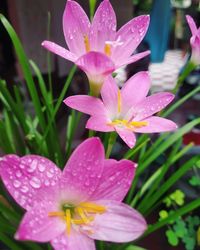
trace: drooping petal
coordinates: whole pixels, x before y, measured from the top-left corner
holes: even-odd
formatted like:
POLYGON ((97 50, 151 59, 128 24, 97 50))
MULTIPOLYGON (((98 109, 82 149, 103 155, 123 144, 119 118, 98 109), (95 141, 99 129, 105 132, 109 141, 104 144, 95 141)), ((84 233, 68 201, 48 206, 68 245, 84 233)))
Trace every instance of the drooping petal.
POLYGON ((104 115, 106 111, 105 110, 104 104, 102 102, 99 98, 91 97, 93 96, 81 95, 74 95, 76 96, 71 96, 65 99, 64 102, 66 105, 81 112, 85 113, 89 115, 104 115))
POLYGON ((132 54, 141 42, 143 39, 145 35, 149 25, 149 21, 150 19, 148 15, 142 15, 144 16, 139 16, 135 18, 134 18, 122 27, 117 33, 116 41, 117 39, 121 44, 122 45, 116 47, 113 51, 112 57, 113 61, 119 61, 117 62, 123 61, 132 54))
POLYGON ((35 205, 32 209, 25 214, 22 220, 16 233, 15 238, 19 240, 30 240, 40 242, 47 242, 53 239, 61 234, 65 231, 66 231, 66 224, 64 220, 62 218, 49 216, 49 213, 52 212, 58 211, 59 207, 58 204, 54 203, 54 202, 50 200, 48 201, 42 201, 36 204, 35 205))
POLYGON ((151 53, 148 49, 147 51, 142 52, 137 54, 135 54, 129 57, 124 59, 124 60, 117 61, 116 64, 116 68, 118 68, 126 65, 131 64, 138 61, 139 60, 147 56, 151 53))
POLYGON ((101 90, 101 96, 104 104, 107 110, 109 116, 111 120, 113 119, 118 111, 118 104, 119 100, 120 102, 122 101, 120 100, 119 99, 118 93, 119 95, 119 90, 117 86, 117 84, 114 79, 110 76, 105 79, 107 80, 105 80, 101 90))
POLYGON ((70 61, 75 62, 77 60, 77 56, 66 49, 52 42, 48 41, 44 41, 42 44, 43 47, 52 52, 70 61))
POLYGON ((82 55, 88 51, 86 51, 85 40, 89 36, 90 22, 86 14, 80 5, 75 1, 68 0, 66 4, 66 7, 63 16, 63 29, 66 42, 71 52, 72 52, 77 55, 77 57, 81 56, 82 55))
POLYGON ((130 130, 125 128, 121 128, 117 126, 115 126, 116 131, 123 141, 131 148, 133 148, 136 142, 136 137, 134 133, 130 130))
POLYGON ((148 123, 148 125, 140 128, 136 128, 135 131, 135 132, 140 133, 156 133, 163 132, 172 131, 177 129, 177 125, 172 121, 164 118, 153 116, 143 120, 148 123))
POLYGON ((115 39, 116 33, 116 16, 111 4, 108 0, 104 0, 99 6, 94 16, 91 27, 90 35, 90 39, 92 50, 104 52, 105 42, 108 41, 112 41, 115 39))
POLYGON ((87 75, 91 83, 96 83, 100 85, 102 85, 103 82, 106 76, 107 76, 115 70, 115 68, 114 64, 111 60, 110 58, 103 54, 98 52, 90 52, 80 57, 76 62, 77 66, 79 66, 87 75))
POLYGON ((99 185, 94 193, 90 199, 95 201, 96 200, 102 200, 100 199, 111 200, 122 201, 127 193, 133 180, 136 168, 136 164, 128 160, 123 160, 119 161, 113 160, 106 160, 104 166, 104 168, 102 176, 99 185))
POLYGON ((104 161, 105 158, 103 145, 98 137, 94 137, 86 140, 75 149, 65 167, 63 173, 63 180, 66 184, 66 188, 69 190, 76 191, 81 195, 82 199, 89 197, 95 190, 99 182, 99 180, 102 174, 104 161))
POLYGON ((108 125, 109 123, 109 122, 108 118, 104 115, 97 115, 99 116, 94 116, 90 117, 88 121, 87 120, 86 128, 89 129, 96 131, 105 132, 110 132, 114 131, 114 130, 113 126, 108 125))
POLYGON ((126 82, 122 88, 121 92, 122 98, 123 108, 123 112, 125 113, 132 107, 143 100, 147 95, 149 91, 151 85, 150 78, 148 72, 139 72, 133 76, 126 82))
MULTIPOLYGON (((146 229, 147 225, 144 219, 141 214, 127 205, 116 201, 108 201, 98 200, 99 204, 103 205, 107 209, 105 213, 96 216, 92 226, 91 227, 92 234, 88 235, 92 238, 99 240, 115 242, 127 242, 132 241, 136 239, 143 234, 146 229)), ((89 227, 85 226, 86 231, 89 227)))
POLYGON ((48 191, 49 187, 56 186, 61 177, 61 171, 54 163, 47 159, 43 157, 32 155, 28 155, 21 158, 15 155, 6 155, 0 162, 0 175, 3 182, 9 192, 13 197, 18 204, 27 210, 29 210, 33 207, 35 202, 42 200, 48 191))
POLYGON ((55 250, 96 250, 94 240, 83 234, 74 230, 69 234, 71 235, 67 236, 67 234, 63 234, 57 237, 51 241, 51 244, 55 250))
POLYGON ((192 17, 188 15, 186 15, 186 18, 189 26, 193 36, 194 35, 195 35, 197 31, 197 27, 192 17))
POLYGON ((162 93, 157 93, 146 98, 141 102, 137 105, 135 106, 134 111, 135 109, 134 120, 141 120, 151 116, 156 113, 163 109, 174 99, 174 95, 172 93, 164 92, 160 92, 162 93))

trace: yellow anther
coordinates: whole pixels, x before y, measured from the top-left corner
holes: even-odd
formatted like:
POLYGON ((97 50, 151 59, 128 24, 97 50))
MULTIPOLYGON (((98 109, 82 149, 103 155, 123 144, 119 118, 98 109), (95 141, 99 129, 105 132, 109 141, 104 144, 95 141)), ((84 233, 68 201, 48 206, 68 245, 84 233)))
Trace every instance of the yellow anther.
POLYGON ((89 37, 86 35, 84 35, 84 41, 86 53, 87 52, 91 51, 90 50, 90 46, 89 37))
POLYGON ((67 230, 67 234, 70 235, 71 229, 71 213, 69 209, 67 209, 66 212, 66 218, 67 230))
POLYGON ((113 126, 117 126, 117 125, 126 127, 127 128, 134 131, 134 128, 140 128, 144 126, 147 126, 148 124, 148 122, 144 121, 135 121, 121 120, 117 119, 113 121, 112 122, 107 124, 108 125, 113 126))
POLYGON ((63 217, 65 215, 64 212, 50 212, 49 211, 48 216, 52 217, 56 217, 54 216, 59 217, 63 217))
POLYGON ((119 89, 118 90, 118 113, 122 112, 121 111, 121 93, 119 89))
POLYGON ((80 205, 86 212, 93 213, 103 213, 107 210, 106 209, 104 206, 97 205, 93 203, 81 203, 80 205))
POLYGON ((111 56, 111 45, 107 43, 106 42, 104 48, 104 52, 107 56, 111 56))
MULTIPOLYGON (((85 224, 85 222, 81 219, 73 219, 70 221, 74 224, 79 225, 85 224)), ((94 220, 94 217, 90 216, 92 217, 87 217, 88 223, 94 220)))
POLYGON ((77 207, 76 210, 80 216, 81 218, 84 222, 84 223, 88 224, 86 223, 89 223, 89 221, 85 214, 83 209, 81 207, 77 207))

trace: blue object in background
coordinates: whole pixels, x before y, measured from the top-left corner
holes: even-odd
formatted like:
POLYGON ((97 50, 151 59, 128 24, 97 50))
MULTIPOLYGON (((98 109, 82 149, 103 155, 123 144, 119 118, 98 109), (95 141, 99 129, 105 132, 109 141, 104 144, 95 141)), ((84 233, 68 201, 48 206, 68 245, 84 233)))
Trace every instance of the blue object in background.
POLYGON ((170 0, 154 0, 152 9, 151 14, 151 19, 149 29, 145 38, 145 41, 149 44, 151 52, 151 62, 162 62, 164 58, 165 52, 168 48, 169 35, 170 31, 170 25, 172 13, 170 0))

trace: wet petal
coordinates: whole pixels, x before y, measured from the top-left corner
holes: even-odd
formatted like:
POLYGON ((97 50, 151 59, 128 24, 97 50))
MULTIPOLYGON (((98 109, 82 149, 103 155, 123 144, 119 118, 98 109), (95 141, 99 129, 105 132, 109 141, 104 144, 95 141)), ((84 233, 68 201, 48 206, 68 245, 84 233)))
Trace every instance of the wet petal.
POLYGON ((174 99, 174 95, 171 93, 166 92, 162 92, 160 93, 159 93, 149 96, 137 105, 135 106, 134 111, 135 109, 134 120, 141 120, 151 116, 156 113, 163 109, 174 99))
POLYGON ((68 190, 76 191, 81 194, 82 198, 86 198, 90 196, 95 190, 98 184, 102 174, 104 161, 105 157, 104 152, 104 148, 99 138, 94 137, 86 140, 75 149, 66 165, 64 169, 63 176, 63 180, 66 184, 66 189, 68 186, 68 190))
POLYGON ((83 95, 74 95, 76 96, 71 96, 65 99, 64 102, 66 105, 81 112, 85 113, 89 115, 98 115, 105 114, 105 109, 104 105, 100 99, 91 96, 83 95))
POLYGON ((116 131, 123 141, 131 148, 133 148, 136 142, 136 137, 134 133, 130 130, 125 128, 122 128, 115 126, 116 131))
POLYGON ((148 123, 148 125, 140 128, 136 128, 135 131, 135 132, 140 133, 156 133, 163 132, 172 131, 177 129, 177 125, 172 121, 164 118, 153 116, 143 120, 148 123))
MULTIPOLYGON (((115 242, 127 242, 132 241, 136 239, 142 235, 146 229, 147 225, 144 219, 141 214, 127 205, 119 202, 113 201, 106 201, 98 200, 99 204, 105 206, 107 210, 105 213, 96 216, 92 226, 91 227, 92 234, 89 237, 99 240, 115 242)), ((87 229, 87 227, 84 228, 87 229)), ((89 230, 89 225, 88 228, 89 230)))
POLYGON ((197 27, 192 17, 188 15, 186 15, 186 18, 191 31, 192 35, 195 35, 197 31, 197 27))
POLYGON ((47 242, 53 239, 64 232, 66 229, 66 225, 65 221, 61 218, 57 217, 51 217, 48 215, 50 211, 51 212, 58 211, 59 208, 56 203, 54 203, 50 200, 48 201, 42 201, 39 203, 35 204, 35 206, 29 211, 25 214, 22 220, 16 233, 15 238, 19 240, 30 240, 40 242, 47 242))
POLYGON ((112 57, 113 61, 119 61, 117 62, 123 61, 131 55, 142 41, 147 31, 149 25, 149 21, 150 19, 148 15, 142 15, 144 16, 139 16, 135 18, 134 18, 122 27, 117 33, 116 41, 117 40, 122 43, 122 44, 114 49, 113 52, 112 57))
POLYGON ((77 58, 85 53, 86 53, 85 42, 85 37, 89 35, 90 23, 88 18, 86 14, 80 5, 75 1, 68 0, 66 4, 66 7, 63 16, 63 29, 65 37, 66 42, 71 52, 72 52, 77 55, 77 58))
POLYGON ((52 42, 48 41, 44 41, 42 44, 43 47, 52 52, 70 61, 75 62, 77 60, 77 56, 72 53, 64 48, 52 42))
POLYGON ((151 53, 149 50, 147 51, 136 54, 133 55, 129 57, 124 59, 125 60, 120 60, 120 61, 116 63, 116 68, 118 68, 126 65, 131 64, 138 61, 139 60, 149 55, 151 53))
POLYGON ((94 16, 91 27, 90 35, 90 39, 92 50, 104 52, 105 42, 108 41, 112 41, 115 39, 116 33, 116 18, 115 13, 109 1, 108 0, 104 0, 99 6, 94 16))
POLYGON ((51 241, 51 244, 55 250, 96 250, 94 240, 85 235, 80 232, 73 230, 70 235, 70 236, 65 235, 67 234, 63 234, 59 236, 51 241))
POLYGON ((86 73, 88 77, 90 82, 102 84, 105 78, 115 70, 115 68, 114 64, 109 57, 108 57, 101 53, 97 52, 90 52, 85 55, 79 58, 75 63, 86 73))
POLYGON ((9 192, 18 204, 27 210, 31 209, 36 201, 42 200, 44 196, 48 193, 48 188, 56 186, 61 177, 61 171, 54 163, 47 159, 43 157, 32 155, 28 155, 21 158, 15 155, 6 155, 0 162, 0 175, 3 182, 9 192))
POLYGON ((117 84, 114 79, 114 78, 110 76, 108 77, 107 77, 102 87, 101 91, 101 95, 102 99, 107 111, 110 118, 111 120, 116 117, 115 116, 117 112, 118 108, 118 94, 119 88, 118 90, 117 84))
POLYGON ((122 88, 121 92, 123 105, 122 104, 123 108, 124 113, 125 113, 132 107, 143 100, 147 95, 149 91, 151 85, 150 78, 148 72, 140 72, 136 74, 127 81, 122 88))
POLYGON ((122 201, 126 195, 131 185, 132 181, 133 180, 136 168, 136 164, 128 160, 123 160, 119 161, 113 160, 106 160, 104 166, 103 175, 102 175, 100 183, 95 192, 90 199, 95 201, 96 200, 107 199, 111 200, 122 201))
POLYGON ((96 131, 105 132, 110 132, 114 131, 114 130, 113 126, 108 125, 109 123, 108 118, 104 115, 97 115, 99 116, 94 116, 90 117, 88 121, 87 120, 86 128, 89 129, 96 131))

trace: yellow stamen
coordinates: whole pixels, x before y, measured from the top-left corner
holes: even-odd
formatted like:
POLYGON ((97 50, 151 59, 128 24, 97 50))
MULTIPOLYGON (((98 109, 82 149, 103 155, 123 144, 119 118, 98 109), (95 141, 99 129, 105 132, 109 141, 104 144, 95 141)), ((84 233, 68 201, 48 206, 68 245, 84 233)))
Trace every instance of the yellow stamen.
POLYGON ((104 52, 107 56, 111 56, 111 45, 107 43, 105 43, 104 52))
POLYGON ((56 216, 57 217, 63 217, 65 215, 64 212, 50 212, 49 211, 48 216, 52 217, 56 216))
POLYGON ((118 113, 122 112, 121 111, 121 93, 119 89, 118 91, 118 113))
POLYGON ((86 53, 87 52, 91 51, 90 50, 90 45, 89 38, 86 34, 84 37, 84 41, 86 53))
POLYGON ((76 210, 80 216, 82 220, 83 220, 85 224, 89 223, 89 221, 85 214, 83 209, 81 207, 77 207, 76 210))
POLYGON ((88 212, 95 213, 104 213, 106 210, 107 209, 103 206, 97 205, 93 203, 81 203, 80 206, 85 210, 88 212))
MULTIPOLYGON (((74 224, 79 225, 85 224, 85 222, 81 219, 73 219, 70 221, 74 224)), ((92 217, 87 217, 88 221, 90 222, 94 220, 94 217, 90 216, 92 217)))
POLYGON ((71 213, 69 209, 67 209, 66 212, 66 218, 67 230, 67 234, 70 235, 71 229, 71 213))
POLYGON ((148 122, 144 121, 135 121, 121 120, 117 119, 115 120, 110 123, 107 124, 111 126, 121 125, 119 126, 124 126, 131 130, 134 130, 134 128, 140 128, 144 126, 147 126, 148 124, 148 122))

